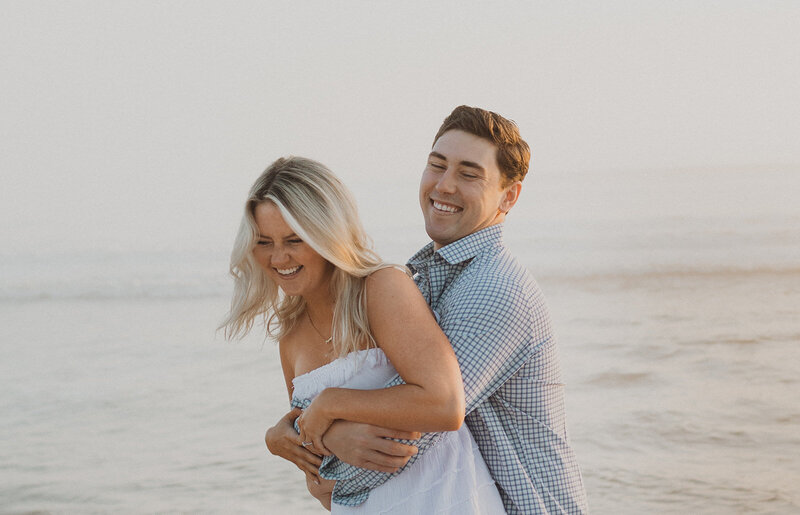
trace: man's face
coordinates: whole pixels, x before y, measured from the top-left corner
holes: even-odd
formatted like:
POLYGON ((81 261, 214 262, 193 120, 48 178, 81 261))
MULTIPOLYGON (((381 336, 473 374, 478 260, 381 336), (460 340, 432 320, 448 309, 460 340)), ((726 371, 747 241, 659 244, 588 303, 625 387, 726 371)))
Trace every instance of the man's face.
POLYGON ((487 140, 460 130, 451 130, 446 132, 436 141, 430 154, 420 184, 420 202, 427 232, 437 249, 449 244, 477 231, 503 221, 505 214, 513 205, 519 192, 519 182, 505 188, 501 187, 501 174, 496 161, 496 146, 487 140))

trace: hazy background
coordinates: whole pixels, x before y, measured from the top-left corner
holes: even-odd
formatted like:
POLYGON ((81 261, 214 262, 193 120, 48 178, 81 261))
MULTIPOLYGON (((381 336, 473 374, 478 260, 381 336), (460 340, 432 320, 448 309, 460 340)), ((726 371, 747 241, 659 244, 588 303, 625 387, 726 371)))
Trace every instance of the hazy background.
POLYGON ((799 465, 787 459, 799 451, 796 370, 800 327, 800 4, 793 1, 483 2, 206 2, 0 2, 0 368, 0 478, 0 504, 16 510, 262 511, 266 505, 315 512, 292 468, 265 454, 262 431, 284 411, 286 400, 272 344, 226 345, 213 332, 228 302, 227 259, 249 185, 271 161, 286 154, 305 155, 327 164, 352 188, 377 249, 388 259, 401 262, 426 241, 417 201, 417 185, 433 135, 444 117, 460 103, 488 108, 515 120, 533 150, 531 171, 507 226, 508 243, 542 283, 560 332, 572 434, 594 512, 793 512, 798 506, 799 465))
MULTIPOLYGON (((708 166, 732 174, 740 167, 800 164, 800 6, 795 2, 366 2, 32 2, 3 2, 0 20, 0 171, 3 175, 0 235, 4 252, 43 254, 80 252, 160 250, 227 251, 240 213, 240 202, 255 176, 279 155, 307 155, 326 163, 354 189, 367 220, 380 214, 388 219, 412 217, 419 228, 415 189, 434 131, 453 107, 462 103, 493 109, 515 120, 533 148, 532 176, 524 198, 532 214, 583 219, 621 215, 641 218, 655 213, 679 216, 712 202, 738 213, 755 196, 773 196, 776 216, 794 198, 785 188, 766 189, 763 184, 740 184, 737 195, 714 188, 715 179, 697 181, 665 203, 657 190, 651 199, 627 199, 601 178, 613 170, 631 170, 636 181, 708 166), (575 186, 574 197, 553 199, 537 194, 537 184, 568 181, 575 186), (586 188, 580 171, 611 190, 614 203, 586 188)), ((379 248, 392 236, 373 233, 379 248)))

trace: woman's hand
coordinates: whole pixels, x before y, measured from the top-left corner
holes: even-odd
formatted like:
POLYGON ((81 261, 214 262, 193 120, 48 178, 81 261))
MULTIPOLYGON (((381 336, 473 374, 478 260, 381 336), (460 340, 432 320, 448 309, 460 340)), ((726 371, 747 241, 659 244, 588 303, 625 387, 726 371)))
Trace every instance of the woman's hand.
POLYGON ((331 496, 335 481, 329 480, 321 480, 317 477, 309 474, 306 474, 307 489, 312 496, 318 499, 323 506, 329 511, 331 510, 331 496))
POLYGON ((306 448, 314 453, 327 456, 332 454, 324 445, 322 440, 323 436, 335 419, 330 416, 326 410, 328 394, 330 390, 326 389, 319 393, 312 402, 302 413, 297 421, 298 426, 300 430, 300 441, 306 448))
POLYGON ((321 458, 302 446, 300 437, 293 427, 294 420, 303 412, 298 408, 294 408, 277 422, 275 426, 268 429, 265 436, 265 442, 269 451, 273 454, 294 463, 300 470, 319 479, 319 467, 322 462, 321 458))

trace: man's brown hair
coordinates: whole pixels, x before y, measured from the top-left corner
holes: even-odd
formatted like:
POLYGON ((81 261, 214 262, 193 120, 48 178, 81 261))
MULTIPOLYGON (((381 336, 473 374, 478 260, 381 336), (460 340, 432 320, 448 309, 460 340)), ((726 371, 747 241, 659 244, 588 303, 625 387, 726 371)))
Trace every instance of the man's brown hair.
POLYGON ((450 130, 461 130, 489 141, 497 147, 496 158, 499 169, 502 175, 502 185, 506 186, 516 181, 522 181, 528 172, 530 157, 530 149, 528 145, 521 137, 516 123, 496 113, 479 108, 463 105, 455 108, 449 116, 445 119, 435 137, 434 143, 446 132, 450 130))

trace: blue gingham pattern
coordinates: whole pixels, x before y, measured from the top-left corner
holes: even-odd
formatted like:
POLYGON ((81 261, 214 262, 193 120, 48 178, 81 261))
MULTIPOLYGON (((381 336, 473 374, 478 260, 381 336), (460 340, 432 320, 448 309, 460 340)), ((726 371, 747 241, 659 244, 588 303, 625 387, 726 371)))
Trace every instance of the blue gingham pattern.
MULTIPOLYGON (((434 252, 432 242, 412 257, 408 265, 420 290, 437 316, 457 355, 464 381, 467 407, 466 421, 495 480, 508 514, 587 513, 588 509, 579 467, 568 440, 565 417, 564 395, 556 344, 542 293, 526 269, 508 252, 502 241, 503 228, 501 223, 479 231, 434 252)), ((372 489, 388 480, 392 475, 358 468, 342 462, 334 457, 326 457, 321 468, 322 477, 337 480, 333 493, 333 503, 352 506, 362 504, 372 489)), ((439 439, 441 433, 426 433, 417 444, 421 451, 406 464, 406 468, 439 439)), ((398 375, 387 386, 403 383, 398 375)))

